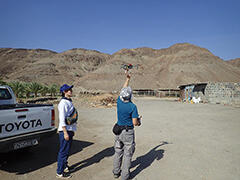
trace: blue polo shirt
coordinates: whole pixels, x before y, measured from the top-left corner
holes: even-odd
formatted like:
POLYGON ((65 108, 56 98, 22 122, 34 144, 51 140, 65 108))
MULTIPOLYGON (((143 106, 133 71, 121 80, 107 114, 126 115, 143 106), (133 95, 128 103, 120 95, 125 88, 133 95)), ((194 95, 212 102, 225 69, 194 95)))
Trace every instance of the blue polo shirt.
POLYGON ((117 124, 121 126, 125 126, 125 125, 129 126, 133 126, 132 118, 138 118, 139 116, 138 111, 136 105, 131 102, 124 102, 119 98, 121 97, 118 97, 117 102, 117 114, 118 120, 117 124))

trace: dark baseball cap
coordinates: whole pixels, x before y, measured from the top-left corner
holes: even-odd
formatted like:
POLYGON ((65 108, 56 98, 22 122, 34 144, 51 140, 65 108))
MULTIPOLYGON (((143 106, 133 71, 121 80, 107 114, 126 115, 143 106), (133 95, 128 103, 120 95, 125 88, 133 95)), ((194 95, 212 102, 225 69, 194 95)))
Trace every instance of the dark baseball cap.
POLYGON ((65 84, 61 86, 60 91, 61 92, 63 92, 73 88, 73 85, 70 86, 66 84, 65 84))

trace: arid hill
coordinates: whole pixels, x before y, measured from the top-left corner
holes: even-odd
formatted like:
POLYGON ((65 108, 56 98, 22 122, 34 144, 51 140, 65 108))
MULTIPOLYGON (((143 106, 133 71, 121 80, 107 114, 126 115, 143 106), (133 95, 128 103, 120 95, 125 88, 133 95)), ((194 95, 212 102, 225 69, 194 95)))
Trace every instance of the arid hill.
POLYGON ((186 43, 176 44, 168 48, 162 49, 154 49, 146 47, 131 49, 123 49, 111 55, 92 50, 80 49, 72 49, 61 53, 57 53, 52 51, 40 49, 24 49, 0 48, 0 77, 4 80, 10 81, 13 80, 27 81, 28 82, 33 81, 48 84, 56 83, 57 84, 67 83, 74 84, 85 89, 113 91, 120 89, 124 81, 124 70, 121 68, 122 64, 129 64, 138 65, 138 68, 131 69, 132 75, 131 86, 136 89, 178 88, 179 85, 198 82, 216 81, 239 82, 240 76, 239 60, 225 61, 214 55, 206 49, 186 43))
POLYGON ((0 77, 6 80, 14 80, 25 81, 29 82, 33 81, 46 84, 50 84, 54 83, 58 84, 62 84, 63 82, 74 83, 78 78, 83 76, 87 73, 95 70, 102 64, 110 58, 110 55, 105 54, 97 51, 81 49, 74 49, 66 51, 62 53, 57 53, 52 51, 37 49, 30 49, 32 50, 24 49, 20 49, 2 48, 0 51, 0 63, 2 64, 0 67, 0 77))
POLYGON ((234 67, 239 68, 240 68, 240 58, 235 58, 237 59, 233 59, 225 62, 232 64, 234 67))
POLYGON ((123 63, 139 64, 139 68, 132 71, 133 76, 131 84, 134 89, 142 89, 173 88, 177 88, 179 85, 198 82, 216 81, 225 82, 239 82, 240 78, 240 69, 234 68, 231 64, 227 63, 218 57, 213 55, 211 52, 206 49, 187 43, 176 44, 168 48, 158 50, 149 48, 123 49, 113 54, 109 62, 95 71, 94 71, 79 79, 78 84, 86 88, 92 89, 113 90, 119 90, 124 82, 124 71, 120 68, 123 63))

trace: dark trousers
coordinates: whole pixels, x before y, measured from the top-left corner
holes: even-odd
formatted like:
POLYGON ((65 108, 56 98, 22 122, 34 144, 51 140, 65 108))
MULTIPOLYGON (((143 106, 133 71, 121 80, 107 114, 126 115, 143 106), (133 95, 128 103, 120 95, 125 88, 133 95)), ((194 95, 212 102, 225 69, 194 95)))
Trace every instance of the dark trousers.
POLYGON ((71 148, 74 132, 70 131, 68 131, 69 139, 67 142, 64 138, 64 134, 61 130, 59 133, 59 137, 60 147, 58 154, 58 159, 57 172, 58 174, 62 174, 67 165, 67 161, 69 156, 69 153, 71 148))

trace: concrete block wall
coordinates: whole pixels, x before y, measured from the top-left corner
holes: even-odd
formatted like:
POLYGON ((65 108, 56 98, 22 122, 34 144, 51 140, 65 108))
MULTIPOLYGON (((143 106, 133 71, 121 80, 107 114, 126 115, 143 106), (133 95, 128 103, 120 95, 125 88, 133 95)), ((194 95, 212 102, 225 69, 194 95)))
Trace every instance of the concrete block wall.
POLYGON ((240 81, 239 83, 223 82, 208 82, 208 83, 205 89, 205 96, 206 100, 210 103, 216 103, 225 104, 236 105, 240 105, 240 81))

